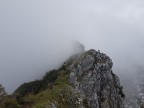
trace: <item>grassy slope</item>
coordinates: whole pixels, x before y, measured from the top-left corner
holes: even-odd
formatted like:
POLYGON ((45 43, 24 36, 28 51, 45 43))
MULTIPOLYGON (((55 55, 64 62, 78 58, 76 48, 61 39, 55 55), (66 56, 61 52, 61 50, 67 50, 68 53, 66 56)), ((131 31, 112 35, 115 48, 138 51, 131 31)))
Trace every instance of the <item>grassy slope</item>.
POLYGON ((50 88, 43 91, 39 93, 40 94, 26 96, 25 99, 33 102, 32 108, 47 108, 51 107, 52 103, 56 105, 59 108, 64 108, 77 107, 78 105, 76 104, 78 100, 79 95, 76 93, 74 91, 68 80, 68 76, 70 76, 64 72, 66 71, 61 71, 60 74, 57 79, 54 83, 52 88, 50 90, 50 88))
POLYGON ((22 85, 15 91, 13 95, 10 96, 10 98, 6 99, 2 105, 5 107, 1 107, 1 105, 0 103, 0 108, 4 108, 8 108, 5 105, 5 104, 9 104, 7 105, 10 106, 9 108, 44 108, 51 108, 53 104, 54 105, 58 108, 78 108, 81 104, 82 106, 83 102, 79 103, 79 101, 80 95, 76 92, 71 84, 70 85, 69 78, 69 73, 65 68, 69 66, 69 65, 75 61, 78 56, 76 55, 72 57, 57 70, 53 70, 47 73, 46 74, 43 78, 42 80, 33 81, 22 85), (9 101, 8 99, 13 99, 15 100, 14 102, 9 101), (19 105, 15 105, 15 102, 17 104, 19 105), (18 101, 17 98, 17 97, 19 97, 18 101), (37 91, 36 93, 34 92, 37 91), (14 104, 14 107, 13 106, 14 104), (18 107, 15 107, 16 106, 18 107))

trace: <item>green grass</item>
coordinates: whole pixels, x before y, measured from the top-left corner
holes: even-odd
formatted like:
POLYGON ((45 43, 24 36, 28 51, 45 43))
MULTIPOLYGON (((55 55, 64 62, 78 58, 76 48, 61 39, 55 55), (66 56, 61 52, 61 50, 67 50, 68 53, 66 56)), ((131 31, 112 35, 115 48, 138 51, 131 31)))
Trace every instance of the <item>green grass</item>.
POLYGON ((28 100, 32 102, 33 102, 32 108, 50 108, 51 104, 54 103, 59 108, 70 108, 74 107, 76 108, 77 105, 75 104, 78 99, 79 95, 75 93, 73 89, 68 80, 69 75, 67 74, 63 71, 62 71, 60 75, 59 75, 57 79, 54 83, 52 88, 51 89, 47 89, 43 91, 38 94, 34 95, 30 95, 26 97, 26 100, 28 100), (70 107, 71 106, 73 107, 70 107))

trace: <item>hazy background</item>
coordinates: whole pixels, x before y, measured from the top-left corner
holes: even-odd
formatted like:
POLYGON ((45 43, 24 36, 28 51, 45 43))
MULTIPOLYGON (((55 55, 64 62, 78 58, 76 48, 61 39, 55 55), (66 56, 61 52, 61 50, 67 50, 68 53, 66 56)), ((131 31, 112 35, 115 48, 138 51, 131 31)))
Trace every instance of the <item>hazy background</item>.
POLYGON ((33 80, 38 79, 47 71, 54 68, 57 68, 72 53, 72 41, 76 40, 84 44, 86 49, 87 50, 92 48, 97 50, 99 49, 111 57, 114 63, 114 72, 121 76, 121 74, 129 74, 124 77, 131 78, 140 66, 143 70, 144 62, 144 19, 144 0, 118 0, 120 1, 112 0, 0 0, 0 81, 6 88, 9 93, 13 92, 18 86, 24 82, 33 80))

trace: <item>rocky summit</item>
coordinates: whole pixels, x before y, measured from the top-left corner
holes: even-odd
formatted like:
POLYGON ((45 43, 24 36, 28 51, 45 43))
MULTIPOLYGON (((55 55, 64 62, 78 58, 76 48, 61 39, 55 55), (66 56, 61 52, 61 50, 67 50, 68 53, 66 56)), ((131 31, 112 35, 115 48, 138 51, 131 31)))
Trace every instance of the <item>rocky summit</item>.
POLYGON ((50 71, 46 73, 43 79, 34 81, 27 83, 25 83, 18 88, 13 95, 13 97, 9 97, 2 102, 1 108, 124 108, 123 99, 124 101, 125 96, 123 92, 123 88, 120 84, 120 81, 118 77, 112 72, 112 68, 113 64, 111 59, 106 55, 92 49, 92 50, 87 51, 81 50, 77 53, 69 58, 59 69, 50 71))
MULTIPOLYGON (((122 90, 122 86, 120 86, 120 81, 118 77, 112 72, 112 68, 113 64, 111 59, 106 55, 102 53, 96 51, 92 49, 92 50, 87 51, 79 55, 68 68, 68 69, 70 72, 69 80, 70 82, 74 87, 77 93, 78 92, 80 95, 80 100, 83 101, 88 108, 124 108, 123 100, 125 96, 122 90)), ((81 108, 86 108, 83 106, 81 106, 81 108)))

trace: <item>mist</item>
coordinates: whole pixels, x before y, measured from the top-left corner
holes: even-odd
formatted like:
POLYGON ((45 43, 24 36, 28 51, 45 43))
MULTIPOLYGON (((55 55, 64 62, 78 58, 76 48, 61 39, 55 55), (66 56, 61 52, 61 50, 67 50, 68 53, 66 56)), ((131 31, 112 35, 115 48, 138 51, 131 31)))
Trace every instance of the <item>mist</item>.
POLYGON ((109 0, 111 1, 103 0, 104 1, 96 0, 70 0, 72 1, 64 0, 34 0, 26 1, 28 0, 19 1, 21 0, 5 1, 0 0, 0 5, 0 83, 2 83, 8 93, 12 93, 20 84, 37 79, 41 78, 44 73, 52 69, 57 68, 73 53, 72 45, 73 41, 78 41, 84 45, 86 50, 91 49, 95 49, 107 54, 113 60, 114 64, 113 68, 114 72, 120 76, 126 73, 129 78, 133 75, 138 71, 137 67, 139 66, 144 67, 143 57, 144 58, 144 18, 144 0, 123 0, 119 1, 109 0))

